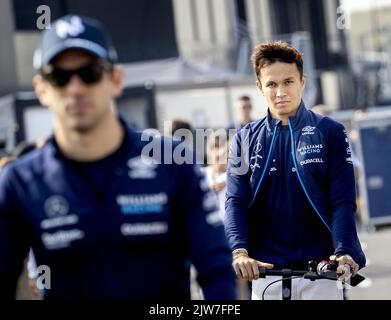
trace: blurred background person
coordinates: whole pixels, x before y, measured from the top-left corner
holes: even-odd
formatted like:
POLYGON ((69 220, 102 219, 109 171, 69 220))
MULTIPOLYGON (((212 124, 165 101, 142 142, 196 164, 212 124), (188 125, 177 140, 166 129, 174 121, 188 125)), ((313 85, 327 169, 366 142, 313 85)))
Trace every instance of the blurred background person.
POLYGON ((253 121, 252 116, 252 111, 253 109, 252 102, 249 96, 245 95, 243 95, 239 97, 239 98, 236 102, 234 107, 235 111, 235 121, 228 126, 227 129, 234 129, 238 130, 245 126, 249 122, 253 121))
MULTIPOLYGON (((218 202, 218 208, 221 219, 224 221, 225 211, 226 187, 228 155, 229 143, 226 135, 220 134, 213 134, 208 138, 207 151, 207 157, 208 161, 207 166, 203 168, 208 186, 212 190, 216 197, 216 201, 218 202)), ((241 279, 237 279, 238 300, 248 300, 250 297, 250 291, 249 282, 241 279)))
POLYGON ((228 143, 226 135, 216 135, 212 134, 208 139, 207 150, 207 157, 208 161, 207 165, 204 169, 206 180, 210 189, 214 192, 219 205, 219 212, 222 219, 224 219, 225 210, 224 206, 225 202, 226 182, 226 177, 228 150, 228 143))
POLYGON ((324 116, 329 116, 331 112, 330 113, 330 109, 326 106, 328 105, 322 104, 318 104, 314 106, 310 109, 314 112, 324 116))
POLYGON ((0 172, 4 169, 7 164, 16 159, 14 158, 16 157, 9 155, 5 156, 4 156, 0 158, 0 172))
POLYGON ((180 141, 185 141, 188 147, 192 149, 194 148, 193 131, 192 125, 188 122, 181 119, 173 119, 171 123, 171 131, 168 133, 175 139, 176 139, 180 141))

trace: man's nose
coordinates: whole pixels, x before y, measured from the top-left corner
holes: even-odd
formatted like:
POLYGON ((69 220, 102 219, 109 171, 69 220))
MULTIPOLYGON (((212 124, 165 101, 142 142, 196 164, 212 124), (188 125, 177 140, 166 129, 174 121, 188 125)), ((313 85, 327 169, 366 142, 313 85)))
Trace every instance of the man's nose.
POLYGON ((284 86, 278 86, 277 89, 277 94, 276 92, 277 97, 282 97, 286 95, 286 93, 283 87, 284 86))
POLYGON ((86 85, 82 79, 77 75, 72 75, 67 85, 66 84, 66 89, 68 93, 78 93, 84 91, 86 87, 86 85))

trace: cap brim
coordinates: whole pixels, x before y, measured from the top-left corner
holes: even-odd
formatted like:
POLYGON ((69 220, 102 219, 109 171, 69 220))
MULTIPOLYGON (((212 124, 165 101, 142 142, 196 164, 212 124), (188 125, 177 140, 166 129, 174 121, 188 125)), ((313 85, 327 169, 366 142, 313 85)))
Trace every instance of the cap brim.
POLYGON ((48 64, 57 56, 61 53, 67 50, 74 49, 80 50, 99 58, 108 59, 108 53, 106 49, 99 45, 95 43, 88 40, 77 38, 79 39, 68 39, 62 42, 58 45, 51 48, 44 53, 41 60, 41 66, 38 68, 41 68, 48 64))

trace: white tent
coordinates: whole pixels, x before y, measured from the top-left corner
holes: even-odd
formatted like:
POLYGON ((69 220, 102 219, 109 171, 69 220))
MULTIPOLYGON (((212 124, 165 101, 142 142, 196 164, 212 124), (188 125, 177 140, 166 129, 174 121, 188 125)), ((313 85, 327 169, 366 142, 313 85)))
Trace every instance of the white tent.
POLYGON ((174 58, 158 60, 138 62, 125 64, 125 87, 130 87, 144 85, 150 83, 157 85, 171 85, 189 83, 199 83, 215 81, 239 81, 244 79, 243 75, 216 65, 211 63, 198 63, 186 61, 180 57, 178 58, 174 58))

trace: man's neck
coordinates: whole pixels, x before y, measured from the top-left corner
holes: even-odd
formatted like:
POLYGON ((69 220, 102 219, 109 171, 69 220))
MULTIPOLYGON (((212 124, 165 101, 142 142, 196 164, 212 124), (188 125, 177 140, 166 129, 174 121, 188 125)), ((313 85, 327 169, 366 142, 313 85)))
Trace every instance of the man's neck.
POLYGON ((55 135, 56 141, 61 151, 70 159, 78 161, 95 161, 103 158, 109 155, 119 148, 123 140, 124 130, 122 126, 116 117, 113 115, 107 119, 90 131, 81 133, 76 131, 68 131, 57 128, 55 131, 55 135))
POLYGON ((281 120, 281 125, 284 126, 288 125, 288 120, 289 116, 287 115, 288 116, 282 115, 278 115, 274 114, 271 112, 270 111, 271 118, 274 119, 281 120))
POLYGON ((273 119, 276 119, 281 120, 281 124, 282 126, 286 126, 288 125, 288 121, 289 117, 293 117, 297 114, 297 110, 295 110, 295 112, 291 114, 282 115, 278 115, 271 112, 269 108, 269 110, 270 114, 273 119))
POLYGON ((288 124, 288 117, 281 117, 279 118, 281 121, 281 125, 283 126, 287 126, 288 124))
POLYGON ((239 122, 240 125, 243 126, 251 122, 253 120, 251 119, 241 119, 239 122))

